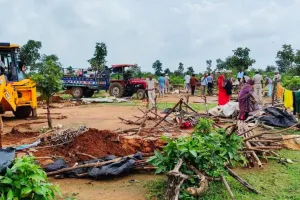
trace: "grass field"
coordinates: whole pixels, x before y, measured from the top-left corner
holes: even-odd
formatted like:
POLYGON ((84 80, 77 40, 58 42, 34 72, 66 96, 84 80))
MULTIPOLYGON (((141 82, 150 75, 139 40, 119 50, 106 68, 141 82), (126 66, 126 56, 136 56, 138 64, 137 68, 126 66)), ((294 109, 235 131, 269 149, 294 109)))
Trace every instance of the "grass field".
MULTIPOLYGON (((255 194, 250 192, 231 177, 228 178, 228 181, 235 196, 237 200, 300 200, 300 163, 296 162, 292 164, 289 164, 286 166, 275 161, 271 161, 261 169, 236 169, 235 171, 249 183, 262 193, 260 194, 255 194)), ((210 183, 210 190, 202 197, 197 199, 206 200, 227 200, 231 199, 223 185, 220 183, 210 183)), ((152 181, 147 184, 148 191, 147 198, 159 200, 163 199, 166 184, 164 180, 158 180, 156 181, 152 181)), ((300 161, 300 152, 296 151, 285 150, 281 150, 280 155, 285 158, 294 159, 300 161)))

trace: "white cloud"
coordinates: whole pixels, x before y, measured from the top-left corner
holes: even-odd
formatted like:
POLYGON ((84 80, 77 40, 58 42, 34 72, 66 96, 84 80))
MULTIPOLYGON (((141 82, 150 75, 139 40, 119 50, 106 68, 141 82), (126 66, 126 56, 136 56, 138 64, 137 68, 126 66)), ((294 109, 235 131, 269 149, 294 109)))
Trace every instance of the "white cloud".
POLYGON ((264 67, 269 64, 273 64, 276 53, 284 43, 290 43, 296 49, 300 48, 299 30, 300 15, 298 11, 300 7, 300 0, 263 0, 257 1, 245 0, 241 1, 237 0, 166 0, 162 1, 156 0, 149 1, 145 0, 28 0, 0 0, 1 10, 0 14, 1 22, 0 41, 6 41, 23 44, 29 39, 41 40, 43 44, 43 52, 57 54, 65 66, 84 67, 88 66, 87 60, 93 55, 95 42, 105 42, 108 47, 108 64, 121 63, 138 63, 146 70, 152 70, 151 65, 156 59, 160 59, 165 67, 173 69, 177 68, 179 62, 183 62, 186 66, 194 66, 197 71, 203 71, 206 66, 205 60, 210 59, 225 58, 231 54, 232 50, 240 46, 251 48, 251 56, 257 60, 255 67, 264 67))

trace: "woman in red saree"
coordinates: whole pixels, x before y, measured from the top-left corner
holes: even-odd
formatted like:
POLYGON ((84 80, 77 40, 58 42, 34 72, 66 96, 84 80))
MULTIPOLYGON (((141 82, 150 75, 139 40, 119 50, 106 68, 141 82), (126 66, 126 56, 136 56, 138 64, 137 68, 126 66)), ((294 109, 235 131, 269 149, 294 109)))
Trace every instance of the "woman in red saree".
POLYGON ((225 81, 225 76, 222 74, 221 74, 218 79, 218 105, 224 105, 230 101, 230 95, 227 95, 226 91, 224 87, 225 81))

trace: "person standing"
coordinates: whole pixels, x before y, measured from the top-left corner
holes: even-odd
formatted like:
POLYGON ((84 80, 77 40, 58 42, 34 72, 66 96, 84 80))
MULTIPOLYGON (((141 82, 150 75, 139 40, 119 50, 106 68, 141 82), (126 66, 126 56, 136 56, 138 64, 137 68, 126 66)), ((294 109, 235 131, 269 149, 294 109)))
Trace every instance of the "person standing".
POLYGON ((230 101, 230 95, 227 95, 225 88, 225 78, 224 74, 221 74, 218 79, 218 105, 224 105, 230 101))
POLYGON ((213 78, 209 72, 208 75, 206 79, 207 80, 208 94, 208 95, 212 95, 213 93, 212 89, 213 91, 213 78))
POLYGON ((277 72, 279 71, 275 71, 275 75, 274 75, 273 79, 274 83, 276 79, 277 83, 281 81, 281 75, 277 72))
POLYGON ((152 105, 152 109, 156 107, 155 102, 155 96, 156 98, 155 89, 155 81, 153 80, 153 76, 151 75, 149 75, 149 79, 146 81, 147 85, 146 90, 148 91, 148 95, 149 103, 150 101, 152 105))
POLYGON ((271 78, 267 77, 265 77, 266 83, 266 84, 268 87, 268 97, 271 97, 272 95, 272 89, 273 85, 272 87, 272 82, 271 78))
POLYGON ((158 86, 159 84, 159 97, 164 97, 164 92, 165 82, 165 78, 162 73, 161 75, 158 79, 158 84, 159 82, 158 86))
POLYGON ((259 71, 256 71, 254 77, 253 75, 254 87, 254 91, 258 99, 259 104, 262 104, 262 93, 263 83, 263 79, 262 75, 259 74, 259 71))
POLYGON ((205 73, 201 79, 201 83, 202 95, 205 95, 205 92, 207 84, 208 84, 206 75, 205 73))
POLYGON ((190 78, 191 78, 189 74, 186 74, 184 78, 185 82, 185 85, 186 93, 189 93, 190 87, 190 78))
POLYGON ((244 73, 241 69, 238 73, 237 78, 240 83, 241 81, 242 80, 244 76, 244 73))
POLYGON ((191 91, 192 96, 194 96, 195 92, 195 89, 198 83, 198 81, 196 77, 195 78, 195 74, 192 74, 192 78, 190 79, 191 91))
POLYGON ((167 94, 169 91, 169 77, 167 73, 165 76, 165 93, 167 94))

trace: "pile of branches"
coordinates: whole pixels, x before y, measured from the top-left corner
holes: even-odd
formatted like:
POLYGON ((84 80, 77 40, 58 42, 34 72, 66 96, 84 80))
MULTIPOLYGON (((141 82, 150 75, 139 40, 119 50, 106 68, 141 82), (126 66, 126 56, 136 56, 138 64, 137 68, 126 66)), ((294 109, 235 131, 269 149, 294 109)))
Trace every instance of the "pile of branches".
POLYGON ((179 198, 179 196, 184 197, 189 196, 198 197, 204 194, 208 189, 209 185, 208 183, 212 181, 221 181, 229 193, 232 199, 234 199, 234 195, 231 190, 229 185, 226 180, 226 176, 231 176, 251 191, 258 194, 259 192, 248 183, 232 171, 230 167, 237 165, 245 165, 246 160, 240 152, 243 147, 243 139, 232 132, 224 129, 213 128, 213 121, 205 119, 200 119, 196 129, 190 137, 180 138, 175 140, 167 139, 168 143, 161 153, 155 151, 155 155, 148 160, 152 165, 158 167, 156 173, 166 172, 168 177, 167 200, 175 200, 179 198))
POLYGON ((183 122, 188 122, 192 124, 196 124, 197 120, 201 116, 198 112, 188 105, 188 96, 186 96, 186 101, 182 98, 171 108, 167 110, 163 116, 157 114, 157 108, 154 110, 149 110, 143 111, 142 109, 138 109, 144 114, 141 116, 132 116, 136 118, 135 121, 119 117, 120 120, 125 123, 131 125, 135 125, 139 127, 123 130, 116 130, 116 132, 120 134, 133 135, 140 135, 144 134, 148 136, 150 135, 155 136, 155 134, 161 132, 165 132, 170 133, 179 131, 181 126, 183 122), (176 117, 174 119, 170 119, 170 115, 173 113, 176 113, 176 117), (151 121, 155 123, 154 125, 150 126, 146 122, 151 121))
POLYGON ((55 130, 54 132, 50 132, 46 134, 45 134, 40 138, 42 144, 52 146, 56 146, 66 144, 71 142, 77 137, 88 130, 89 129, 85 126, 81 126, 77 129, 73 129, 71 128, 55 130))

